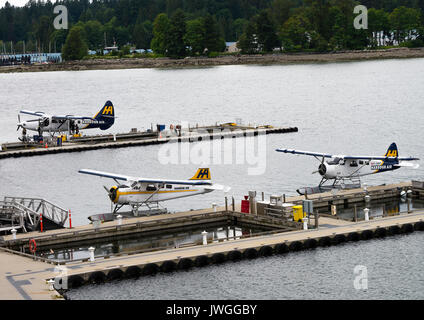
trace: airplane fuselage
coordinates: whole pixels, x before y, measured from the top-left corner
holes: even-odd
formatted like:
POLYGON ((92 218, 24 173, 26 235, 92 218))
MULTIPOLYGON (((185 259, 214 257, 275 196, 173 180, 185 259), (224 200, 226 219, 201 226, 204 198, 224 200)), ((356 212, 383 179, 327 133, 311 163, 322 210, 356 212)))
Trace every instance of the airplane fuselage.
POLYGON ((40 120, 36 119, 21 122, 20 125, 25 129, 33 131, 49 132, 54 133, 68 132, 76 129, 76 125, 80 129, 96 128, 100 128, 101 126, 105 125, 105 121, 101 120, 97 120, 92 118, 72 120, 60 119, 56 120, 51 117, 46 117, 40 120))
POLYGON ((204 188, 197 186, 166 184, 157 185, 153 184, 138 183, 136 184, 114 186, 110 188, 110 199, 116 204, 124 205, 131 204, 152 203, 185 197, 211 192, 213 190, 204 188))
POLYGON ((399 163, 395 158, 387 158, 387 161, 382 160, 344 160, 341 158, 335 157, 331 160, 325 162, 319 166, 318 172, 326 179, 336 179, 358 177, 389 171, 395 170, 400 168, 399 163))

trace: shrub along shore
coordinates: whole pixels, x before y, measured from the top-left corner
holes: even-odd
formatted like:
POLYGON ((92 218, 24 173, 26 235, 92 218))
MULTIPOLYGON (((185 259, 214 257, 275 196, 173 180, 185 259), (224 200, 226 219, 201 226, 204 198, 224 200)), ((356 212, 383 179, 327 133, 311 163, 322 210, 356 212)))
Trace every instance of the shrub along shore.
POLYGON ((170 68, 193 67, 247 64, 283 64, 306 63, 323 63, 380 59, 420 58, 424 56, 424 48, 390 48, 391 49, 345 51, 326 53, 282 53, 250 55, 234 54, 230 54, 213 57, 187 57, 183 59, 162 58, 135 58, 91 59, 63 62, 64 63, 44 64, 22 65, 3 67, 0 68, 0 73, 23 72, 54 71, 102 70, 113 69, 156 68, 170 68))

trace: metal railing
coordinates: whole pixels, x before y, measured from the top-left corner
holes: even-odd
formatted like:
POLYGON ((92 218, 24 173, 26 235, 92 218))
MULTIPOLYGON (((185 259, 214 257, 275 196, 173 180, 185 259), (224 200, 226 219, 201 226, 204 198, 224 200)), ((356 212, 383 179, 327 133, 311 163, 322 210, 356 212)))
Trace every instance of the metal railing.
POLYGON ((4 202, 9 203, 14 203, 22 210, 26 213, 32 225, 36 225, 39 221, 39 215, 41 214, 45 217, 58 224, 62 226, 64 225, 68 217, 68 211, 44 199, 38 198, 15 197, 5 196, 4 198, 4 202))

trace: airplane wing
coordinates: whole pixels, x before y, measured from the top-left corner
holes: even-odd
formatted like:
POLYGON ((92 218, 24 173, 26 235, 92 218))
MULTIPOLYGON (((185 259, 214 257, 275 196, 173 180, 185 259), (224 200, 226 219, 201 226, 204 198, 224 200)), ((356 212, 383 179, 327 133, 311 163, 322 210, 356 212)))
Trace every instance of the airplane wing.
POLYGON ((229 192, 231 189, 231 187, 218 184, 215 184, 205 187, 206 190, 217 190, 225 192, 229 192))
POLYGON ((419 164, 415 163, 416 164, 412 163, 406 162, 401 162, 396 166, 403 167, 408 167, 414 169, 418 169, 420 167, 419 164))
MULTIPOLYGON (((343 156, 342 158, 346 160, 387 160, 388 157, 376 156, 343 156)), ((401 161, 415 161, 419 160, 419 158, 407 157, 409 158, 401 157, 391 157, 401 161)))
POLYGON ((277 152, 289 153, 291 154, 306 155, 310 156, 319 157, 332 158, 332 154, 318 153, 313 152, 296 150, 290 149, 276 149, 277 152))
POLYGON ((166 183, 170 184, 193 185, 213 185, 210 181, 201 180, 197 181, 191 180, 181 180, 163 179, 159 179, 141 178, 133 177, 111 173, 93 170, 87 169, 82 169, 77 172, 87 174, 119 180, 130 181, 136 181, 142 183, 161 183, 166 184, 166 183))
POLYGON ((99 171, 87 169, 80 169, 78 172, 80 173, 98 176, 103 177, 110 178, 118 180, 131 181, 136 181, 136 178, 133 178, 129 176, 121 175, 99 171))
POLYGON ((23 114, 27 114, 29 115, 41 117, 45 116, 47 115, 43 112, 37 111, 37 112, 26 110, 22 110, 19 112, 23 114))
POLYGON ((52 116, 52 119, 63 120, 92 120, 94 119, 90 117, 78 116, 69 115, 63 116, 54 116, 56 115, 52 116))
MULTIPOLYGON (((311 156, 318 157, 332 158, 334 156, 330 154, 320 153, 319 153, 289 149, 276 149, 277 152, 280 152, 292 154, 305 155, 311 156)), ((387 160, 388 157, 382 156, 336 156, 345 160, 387 160)), ((415 161, 419 160, 419 158, 407 157, 398 157, 397 160, 402 161, 415 161)))

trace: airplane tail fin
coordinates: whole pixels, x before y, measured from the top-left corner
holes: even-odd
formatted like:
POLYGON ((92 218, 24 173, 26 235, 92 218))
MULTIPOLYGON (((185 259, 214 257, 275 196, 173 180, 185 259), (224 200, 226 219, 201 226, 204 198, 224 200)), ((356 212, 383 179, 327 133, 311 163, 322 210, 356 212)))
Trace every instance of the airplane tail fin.
POLYGON ((193 177, 188 180, 210 180, 211 178, 210 172, 209 168, 199 168, 193 177))
POLYGON ((385 155, 385 157, 391 157, 395 158, 399 157, 398 150, 396 143, 393 142, 389 147, 385 155))
POLYGON ((101 130, 105 130, 111 127, 114 123, 115 118, 114 107, 111 101, 108 100, 100 111, 95 115, 94 119, 97 120, 105 122, 99 126, 101 130))

